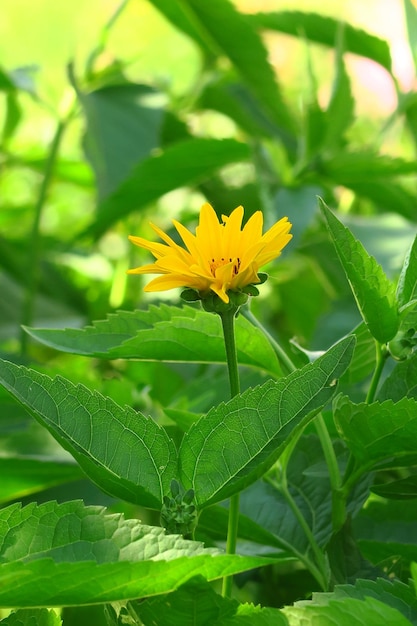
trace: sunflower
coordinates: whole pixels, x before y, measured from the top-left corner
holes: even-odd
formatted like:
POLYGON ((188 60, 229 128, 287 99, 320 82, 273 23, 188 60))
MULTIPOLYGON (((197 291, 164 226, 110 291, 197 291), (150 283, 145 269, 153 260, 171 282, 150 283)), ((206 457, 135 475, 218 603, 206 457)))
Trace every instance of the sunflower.
POLYGON ((179 287, 195 289, 203 299, 213 291, 225 303, 229 302, 228 292, 238 292, 250 285, 262 282, 257 272, 260 268, 279 255, 293 236, 289 233, 291 225, 287 217, 282 218, 262 235, 263 216, 261 211, 254 212, 242 229, 244 210, 242 205, 233 210, 229 217, 223 215, 220 223, 212 206, 206 202, 201 208, 198 225, 194 236, 184 225, 173 219, 174 225, 182 240, 184 246, 179 245, 163 231, 152 223, 151 226, 164 243, 152 242, 138 236, 129 236, 130 241, 139 247, 149 250, 156 259, 154 263, 128 270, 128 274, 161 274, 145 287, 146 292, 162 291, 179 287))

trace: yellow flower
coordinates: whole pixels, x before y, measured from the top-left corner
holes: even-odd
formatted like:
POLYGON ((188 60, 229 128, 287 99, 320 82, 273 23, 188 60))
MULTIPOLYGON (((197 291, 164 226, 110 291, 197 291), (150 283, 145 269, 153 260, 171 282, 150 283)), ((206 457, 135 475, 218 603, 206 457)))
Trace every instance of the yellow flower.
POLYGON ((228 291, 238 291, 248 285, 261 282, 258 273, 259 268, 280 255, 281 251, 293 236, 289 232, 291 225, 287 217, 281 219, 270 228, 266 233, 262 234, 263 218, 261 211, 254 212, 242 230, 243 207, 239 206, 228 217, 223 215, 221 223, 210 203, 205 203, 201 208, 198 226, 194 235, 185 227, 174 219, 173 223, 186 247, 179 246, 168 235, 155 225, 150 224, 164 243, 150 242, 141 237, 129 236, 131 242, 150 251, 157 260, 153 263, 127 271, 131 274, 162 274, 153 280, 144 288, 146 292, 162 291, 178 287, 189 287, 204 295, 214 292, 225 303, 229 302, 228 291))

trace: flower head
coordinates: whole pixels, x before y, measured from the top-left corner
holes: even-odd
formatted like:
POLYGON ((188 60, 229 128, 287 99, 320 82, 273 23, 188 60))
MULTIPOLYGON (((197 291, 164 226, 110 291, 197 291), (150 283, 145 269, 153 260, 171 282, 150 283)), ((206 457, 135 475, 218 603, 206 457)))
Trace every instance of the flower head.
POLYGON ((145 291, 149 292, 166 290, 177 287, 187 287, 195 290, 203 296, 213 292, 225 303, 229 302, 228 291, 240 291, 249 285, 262 282, 257 272, 260 268, 279 255, 292 236, 289 232, 291 228, 291 224, 286 217, 281 219, 262 235, 263 216, 260 210, 254 213, 242 229, 243 207, 239 205, 228 217, 223 215, 221 223, 210 203, 205 203, 201 208, 198 226, 195 235, 175 219, 173 223, 181 238, 185 247, 178 245, 164 232, 155 225, 150 224, 164 243, 150 242, 143 238, 134 236, 128 237, 134 244, 150 251, 157 260, 153 263, 129 270, 129 274, 161 274, 145 287, 145 291))

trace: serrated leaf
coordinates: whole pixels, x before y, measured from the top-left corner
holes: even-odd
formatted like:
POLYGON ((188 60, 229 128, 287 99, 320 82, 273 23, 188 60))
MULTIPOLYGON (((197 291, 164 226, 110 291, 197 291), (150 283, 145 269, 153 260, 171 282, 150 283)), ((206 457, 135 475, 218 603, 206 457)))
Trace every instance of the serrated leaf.
POLYGON ((270 559, 224 555, 215 549, 207 549, 199 542, 184 540, 180 535, 166 535, 164 529, 143 525, 136 519, 125 520, 121 515, 108 515, 102 507, 87 507, 80 501, 63 503, 49 502, 39 506, 31 504, 23 508, 16 504, 0 511, 0 606, 31 607, 90 604, 138 598, 169 592, 193 576, 201 575, 210 580, 272 562, 270 559))
POLYGON ((169 492, 169 485, 176 472, 176 450, 173 442, 162 428, 152 420, 128 407, 123 409, 112 400, 88 389, 82 385, 75 385, 62 377, 50 378, 33 370, 4 361, 0 361, 0 383, 37 419, 45 426, 64 448, 70 452, 90 479, 106 492, 112 495, 147 507, 159 509, 164 495, 169 492))
POLYGON ((417 458, 415 440, 417 429, 417 401, 413 398, 404 398, 396 403, 391 401, 355 404, 345 396, 339 396, 334 402, 334 420, 341 436, 364 468, 369 468, 377 464, 381 466, 382 461, 393 461, 397 466, 410 465, 410 458, 417 458))
POLYGON ((268 54, 260 36, 244 16, 238 12, 229 0, 212 0, 208 3, 202 3, 198 0, 185 0, 186 6, 197 22, 201 31, 207 34, 210 39, 215 45, 215 50, 226 55, 238 71, 248 86, 260 101, 267 113, 289 138, 292 137, 295 127, 293 119, 280 91, 274 71, 268 60, 268 54), (223 28, 226 23, 228 28, 223 28))
POLYGON ((417 622, 417 602, 415 591, 411 585, 405 584, 399 580, 388 580, 381 577, 376 580, 360 579, 356 580, 354 585, 337 585, 334 590, 333 594, 329 594, 313 593, 313 602, 318 603, 326 603, 330 598, 340 599, 348 597, 364 600, 368 597, 381 601, 402 613, 408 619, 415 625, 417 622))
POLYGON ((196 423, 184 437, 180 449, 180 474, 184 487, 195 489, 197 505, 204 506, 218 502, 243 489, 260 477, 275 461, 292 438, 331 399, 336 387, 335 382, 343 373, 351 360, 355 339, 350 337, 342 340, 317 360, 277 382, 270 381, 259 387, 252 389, 213 409, 196 423))
POLYGON ((144 207, 164 194, 175 189, 185 186, 200 183, 227 164, 248 160, 250 153, 249 147, 245 144, 232 139, 217 139, 193 138, 170 145, 161 153, 143 160, 133 168, 131 175, 109 196, 99 205, 97 218, 82 234, 86 236, 100 236, 117 221, 124 218, 133 211, 144 207))
MULTIPOLYGON (((334 47, 337 40, 337 34, 340 27, 340 20, 314 13, 297 11, 283 11, 281 12, 257 13, 245 16, 247 20, 259 28, 274 30, 298 37, 301 35, 311 41, 331 47, 334 47)), ((386 41, 348 24, 344 24, 345 50, 373 60, 391 72, 391 65, 390 47, 386 41)))
POLYGON ((12 612, 7 618, 0 620, 1 626, 61 626, 62 621, 55 611, 44 608, 40 609, 32 608, 34 609, 22 609, 12 612))
MULTIPOLYGON (((51 347, 67 352, 110 359, 127 358, 181 362, 226 362, 223 336, 220 321, 217 316, 189 307, 181 308, 163 305, 159 307, 150 307, 148 311, 120 312, 109 316, 106 320, 97 322, 83 329, 52 330, 48 329, 27 329, 31 336, 51 347)), ((276 355, 270 344, 263 334, 249 323, 242 315, 236 321, 236 336, 238 363, 264 369, 277 376, 281 376, 281 369, 276 355)))
POLYGON ((398 278, 397 290, 396 294, 398 303, 400 307, 406 304, 415 298, 417 298, 417 236, 416 236, 405 258, 399 279, 398 278))
POLYGON ((363 246, 335 216, 320 198, 319 204, 326 222, 327 227, 357 303, 360 312, 372 335, 381 343, 385 343, 394 337, 398 329, 399 322, 395 296, 394 286, 387 278, 382 269, 373 257, 369 256, 363 246))
POLYGON ((341 37, 338 37, 338 41, 336 61, 336 74, 333 83, 330 101, 326 111, 326 129, 322 144, 324 149, 329 149, 333 152, 339 147, 343 141, 343 136, 353 121, 354 117, 354 101, 350 85, 350 81, 348 76, 343 58, 344 48, 344 25, 341 28, 341 37))
POLYGON ((417 513, 417 500, 384 500, 380 499, 368 503, 367 507, 354 519, 354 531, 360 548, 365 557, 376 564, 383 564, 387 572, 392 568, 394 574, 398 562, 408 564, 412 561, 417 559, 417 537, 415 521, 417 513))
POLYGON ((361 381, 368 377, 373 371, 375 366, 376 358, 375 342, 365 323, 361 323, 351 332, 356 338, 356 345, 351 363, 341 380, 343 383, 353 384, 361 381))
POLYGON ((392 626, 411 626, 411 622, 404 617, 399 611, 373 598, 367 597, 363 600, 351 598, 345 598, 334 600, 329 600, 328 604, 320 605, 299 602, 293 607, 285 607, 282 611, 288 620, 289 626, 317 626, 352 626, 380 626, 384 624, 392 626))

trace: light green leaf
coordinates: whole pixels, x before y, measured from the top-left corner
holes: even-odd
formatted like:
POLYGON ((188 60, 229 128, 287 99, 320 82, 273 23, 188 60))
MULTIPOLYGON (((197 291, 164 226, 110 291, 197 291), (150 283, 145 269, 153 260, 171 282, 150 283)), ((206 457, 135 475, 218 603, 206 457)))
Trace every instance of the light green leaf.
POLYGON ((397 286, 397 298, 399 306, 405 305, 417 297, 417 236, 416 236, 405 258, 397 286))
POLYGON ((211 49, 228 57, 248 86, 259 100, 270 117, 282 130, 288 137, 292 137, 295 127, 291 114, 284 101, 278 85, 274 71, 268 60, 267 50, 257 32, 245 17, 237 11, 229 0, 213 0, 203 3, 198 0, 185 0, 184 4, 197 22, 199 30, 215 46, 211 49))
POLYGON ((164 194, 175 189, 189 185, 195 185, 202 182, 224 166, 234 162, 247 161, 250 156, 250 150, 247 145, 232 139, 217 139, 193 138, 170 145, 161 153, 143 160, 133 168, 131 175, 109 196, 99 205, 97 219, 81 234, 98 237, 117 221, 123 219, 133 211, 144 207, 164 194))
POLYGON ((411 52, 414 63, 415 68, 417 69, 417 10, 415 6, 411 0, 404 0, 403 4, 404 4, 406 22, 409 47, 411 52))
POLYGON ((37 419, 45 426, 64 448, 70 452, 90 479, 106 492, 112 495, 147 507, 159 509, 164 494, 169 492, 169 485, 176 472, 176 450, 173 442, 162 428, 152 420, 128 407, 123 409, 112 400, 89 390, 82 385, 75 385, 62 377, 50 378, 33 370, 4 361, 0 361, 0 383, 37 419))
POLYGON ((62 621, 55 611, 44 608, 40 609, 35 608, 31 609, 22 609, 12 612, 8 617, 3 620, 0 620, 1 626, 61 626, 62 621))
POLYGON ((397 569, 397 564, 401 566, 401 560, 406 564, 417 560, 417 536, 415 520, 417 513, 417 500, 387 500, 379 499, 369 502, 367 506, 353 522, 353 529, 362 554, 373 563, 385 565, 395 573, 397 569))
POLYGON ((84 147, 95 172, 100 201, 115 190, 129 175, 134 166, 140 161, 150 156, 151 151, 159 147, 164 114, 165 98, 163 94, 146 85, 127 83, 120 85, 110 86, 86 93, 77 92, 87 119, 87 127, 84 142, 84 147))
POLYGON ((170 592, 193 576, 201 575, 210 580, 229 574, 270 563, 271 559, 225 555, 214 549, 205 549, 201 543, 187 540, 178 535, 166 535, 162 528, 143 525, 136 519, 125 520, 121 515, 108 515, 102 507, 86 507, 80 500, 61 504, 50 502, 41 505, 31 504, 23 508, 16 504, 0 511, 0 606, 32 607, 91 604, 138 598, 170 592))
MULTIPOLYGON (((109 316, 106 321, 98 321, 82 330, 78 329, 53 330, 47 329, 27 329, 32 337, 53 348, 72 353, 111 359, 126 358, 180 362, 207 362, 226 363, 223 335, 219 318, 212 314, 189 307, 181 308, 163 305, 159 307, 151 306, 148 311, 120 312, 109 316)), ((265 369, 276 376, 281 376, 281 369, 276 355, 267 339, 241 315, 236 321, 236 339, 239 364, 265 369)))
POLYGON ((196 423, 184 437, 180 449, 180 475, 185 488, 194 488, 196 495, 196 501, 200 507, 218 502, 243 489, 260 477, 275 461, 292 438, 329 401, 335 391, 337 378, 343 374, 351 359, 355 340, 351 336, 342 340, 317 360, 277 382, 270 381, 259 387, 252 389, 213 409, 196 423))
POLYGON ((393 284, 388 280, 383 271, 374 258, 368 255, 362 245, 351 233, 335 216, 320 198, 319 204, 338 255, 354 295, 360 312, 372 335, 381 343, 387 342, 396 334, 398 327, 398 315, 393 284))
POLYGON ((334 600, 329 600, 328 604, 318 605, 306 602, 299 602, 293 607, 285 607, 282 611, 288 620, 289 626, 323 626, 359 626, 379 626, 383 624, 387 626, 412 626, 412 623, 397 610, 373 598, 367 597, 362 600, 354 598, 345 598, 334 600))
MULTIPOLYGON (((299 11, 283 11, 281 12, 259 13, 245 16, 247 20, 258 28, 274 30, 298 37, 302 36, 314 42, 331 47, 335 47, 337 36, 341 20, 313 13, 306 13, 299 11)), ((348 24, 344 24, 345 50, 373 60, 391 72, 391 59, 389 46, 386 41, 348 24)))
POLYGON ((354 354, 350 365, 340 381, 349 384, 353 384, 362 381, 370 375, 373 371, 375 366, 376 358, 375 342, 365 323, 361 323, 351 332, 357 339, 354 354))
POLYGON ((413 398, 404 398, 396 403, 392 401, 354 404, 345 396, 339 396, 334 402, 334 419, 339 432, 355 456, 365 469, 378 464, 379 468, 384 461, 392 463, 397 467, 410 464, 410 459, 417 459, 415 440, 417 431, 417 401, 413 398))

